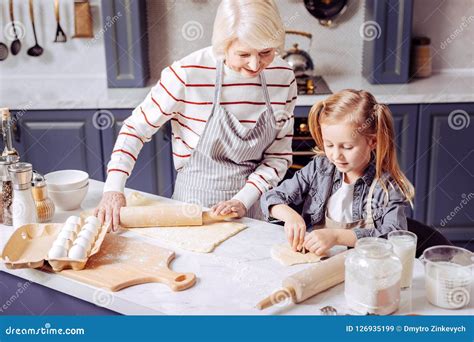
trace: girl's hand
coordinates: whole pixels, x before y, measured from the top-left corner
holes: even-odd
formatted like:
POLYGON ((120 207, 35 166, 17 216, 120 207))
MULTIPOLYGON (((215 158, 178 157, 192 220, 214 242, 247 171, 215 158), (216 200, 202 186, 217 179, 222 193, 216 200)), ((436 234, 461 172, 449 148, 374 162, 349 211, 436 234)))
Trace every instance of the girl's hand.
POLYGON ((120 208, 126 206, 126 199, 123 193, 119 192, 111 191, 109 192, 104 192, 101 201, 95 210, 94 214, 99 220, 101 225, 105 222, 111 226, 113 232, 119 229, 120 219, 120 208))
POLYGON ((238 200, 233 200, 223 201, 218 203, 212 207, 211 208, 213 214, 216 215, 227 215, 233 213, 237 213, 239 219, 240 218, 246 215, 247 209, 243 203, 238 200))
POLYGON ((323 255, 332 247, 337 244, 337 231, 332 229, 317 229, 306 235, 304 242, 304 247, 309 251, 314 253, 318 255, 323 255))
POLYGON ((305 237, 306 231, 306 223, 300 215, 295 215, 290 219, 286 220, 284 226, 288 241, 294 251, 299 251, 302 249, 305 237))

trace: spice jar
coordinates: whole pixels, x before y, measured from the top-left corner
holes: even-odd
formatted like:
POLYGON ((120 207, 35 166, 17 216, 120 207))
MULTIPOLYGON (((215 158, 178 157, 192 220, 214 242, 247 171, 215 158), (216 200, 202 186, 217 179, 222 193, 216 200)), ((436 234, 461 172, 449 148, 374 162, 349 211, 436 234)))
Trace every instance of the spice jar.
POLYGON ((362 314, 371 314, 386 315, 394 312, 399 308, 400 294, 400 286, 402 267, 400 259, 393 253, 391 243, 385 239, 369 237, 359 239, 356 244, 354 249, 349 252, 345 261, 345 298, 350 309, 362 314))
POLYGON ((55 212, 55 206, 52 200, 48 196, 46 182, 43 176, 37 172, 33 171, 33 179, 32 184, 33 186, 32 191, 37 211, 37 217, 39 223, 47 222, 51 220, 55 212))
POLYGON ((412 39, 411 60, 411 74, 415 77, 421 78, 425 77, 429 77, 432 73, 432 63, 430 43, 430 38, 426 37, 416 37, 412 39))
POLYGON ((12 213, 13 191, 12 181, 10 176, 8 172, 8 166, 16 163, 20 160, 18 156, 9 155, 11 156, 0 156, 0 216, 0 223, 9 226, 13 225, 12 218, 12 213))
POLYGON ((12 215, 13 227, 18 228, 26 224, 37 223, 36 206, 33 197, 31 188, 32 174, 32 165, 28 163, 21 162, 8 166, 8 171, 12 179, 13 185, 13 192, 12 215))

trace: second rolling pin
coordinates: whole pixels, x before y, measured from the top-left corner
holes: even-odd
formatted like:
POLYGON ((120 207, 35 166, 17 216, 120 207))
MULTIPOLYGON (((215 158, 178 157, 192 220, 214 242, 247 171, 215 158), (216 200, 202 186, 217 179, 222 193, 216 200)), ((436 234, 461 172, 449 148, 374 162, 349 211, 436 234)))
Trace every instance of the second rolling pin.
POLYGON ((120 223, 122 227, 127 228, 153 227, 168 226, 199 226, 205 224, 222 221, 230 218, 234 218, 238 215, 234 213, 227 215, 214 215, 209 212, 203 212, 201 206, 194 204, 186 204, 163 204, 152 206, 145 206, 125 207, 121 208, 120 215, 120 223))
POLYGON ((283 288, 277 291, 257 304, 257 308, 262 310, 278 303, 291 300, 295 303, 299 303, 323 291, 344 281, 344 264, 347 251, 345 251, 319 263, 313 266, 296 273, 284 279, 282 283, 283 288))

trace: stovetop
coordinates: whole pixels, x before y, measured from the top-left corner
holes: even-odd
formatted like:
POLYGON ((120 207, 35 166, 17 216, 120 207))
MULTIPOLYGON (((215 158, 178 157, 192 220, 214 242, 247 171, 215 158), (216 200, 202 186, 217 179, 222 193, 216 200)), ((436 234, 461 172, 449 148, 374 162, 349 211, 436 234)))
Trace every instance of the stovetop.
POLYGON ((297 82, 298 91, 298 95, 322 95, 333 94, 326 82, 322 76, 300 76, 296 78, 297 82))

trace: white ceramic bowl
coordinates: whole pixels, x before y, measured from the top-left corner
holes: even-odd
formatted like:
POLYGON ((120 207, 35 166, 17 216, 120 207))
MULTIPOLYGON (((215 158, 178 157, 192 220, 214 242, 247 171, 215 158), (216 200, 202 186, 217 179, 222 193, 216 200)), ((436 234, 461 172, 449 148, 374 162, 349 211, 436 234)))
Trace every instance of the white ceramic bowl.
POLYGON ((79 189, 84 187, 88 183, 89 177, 88 173, 80 170, 62 170, 49 173, 44 176, 46 180, 48 191, 67 191, 79 189))
POLYGON ((74 210, 80 208, 82 202, 87 194, 89 185, 88 183, 81 188, 73 190, 65 191, 55 191, 49 190, 49 194, 55 205, 58 208, 65 211, 74 210))

